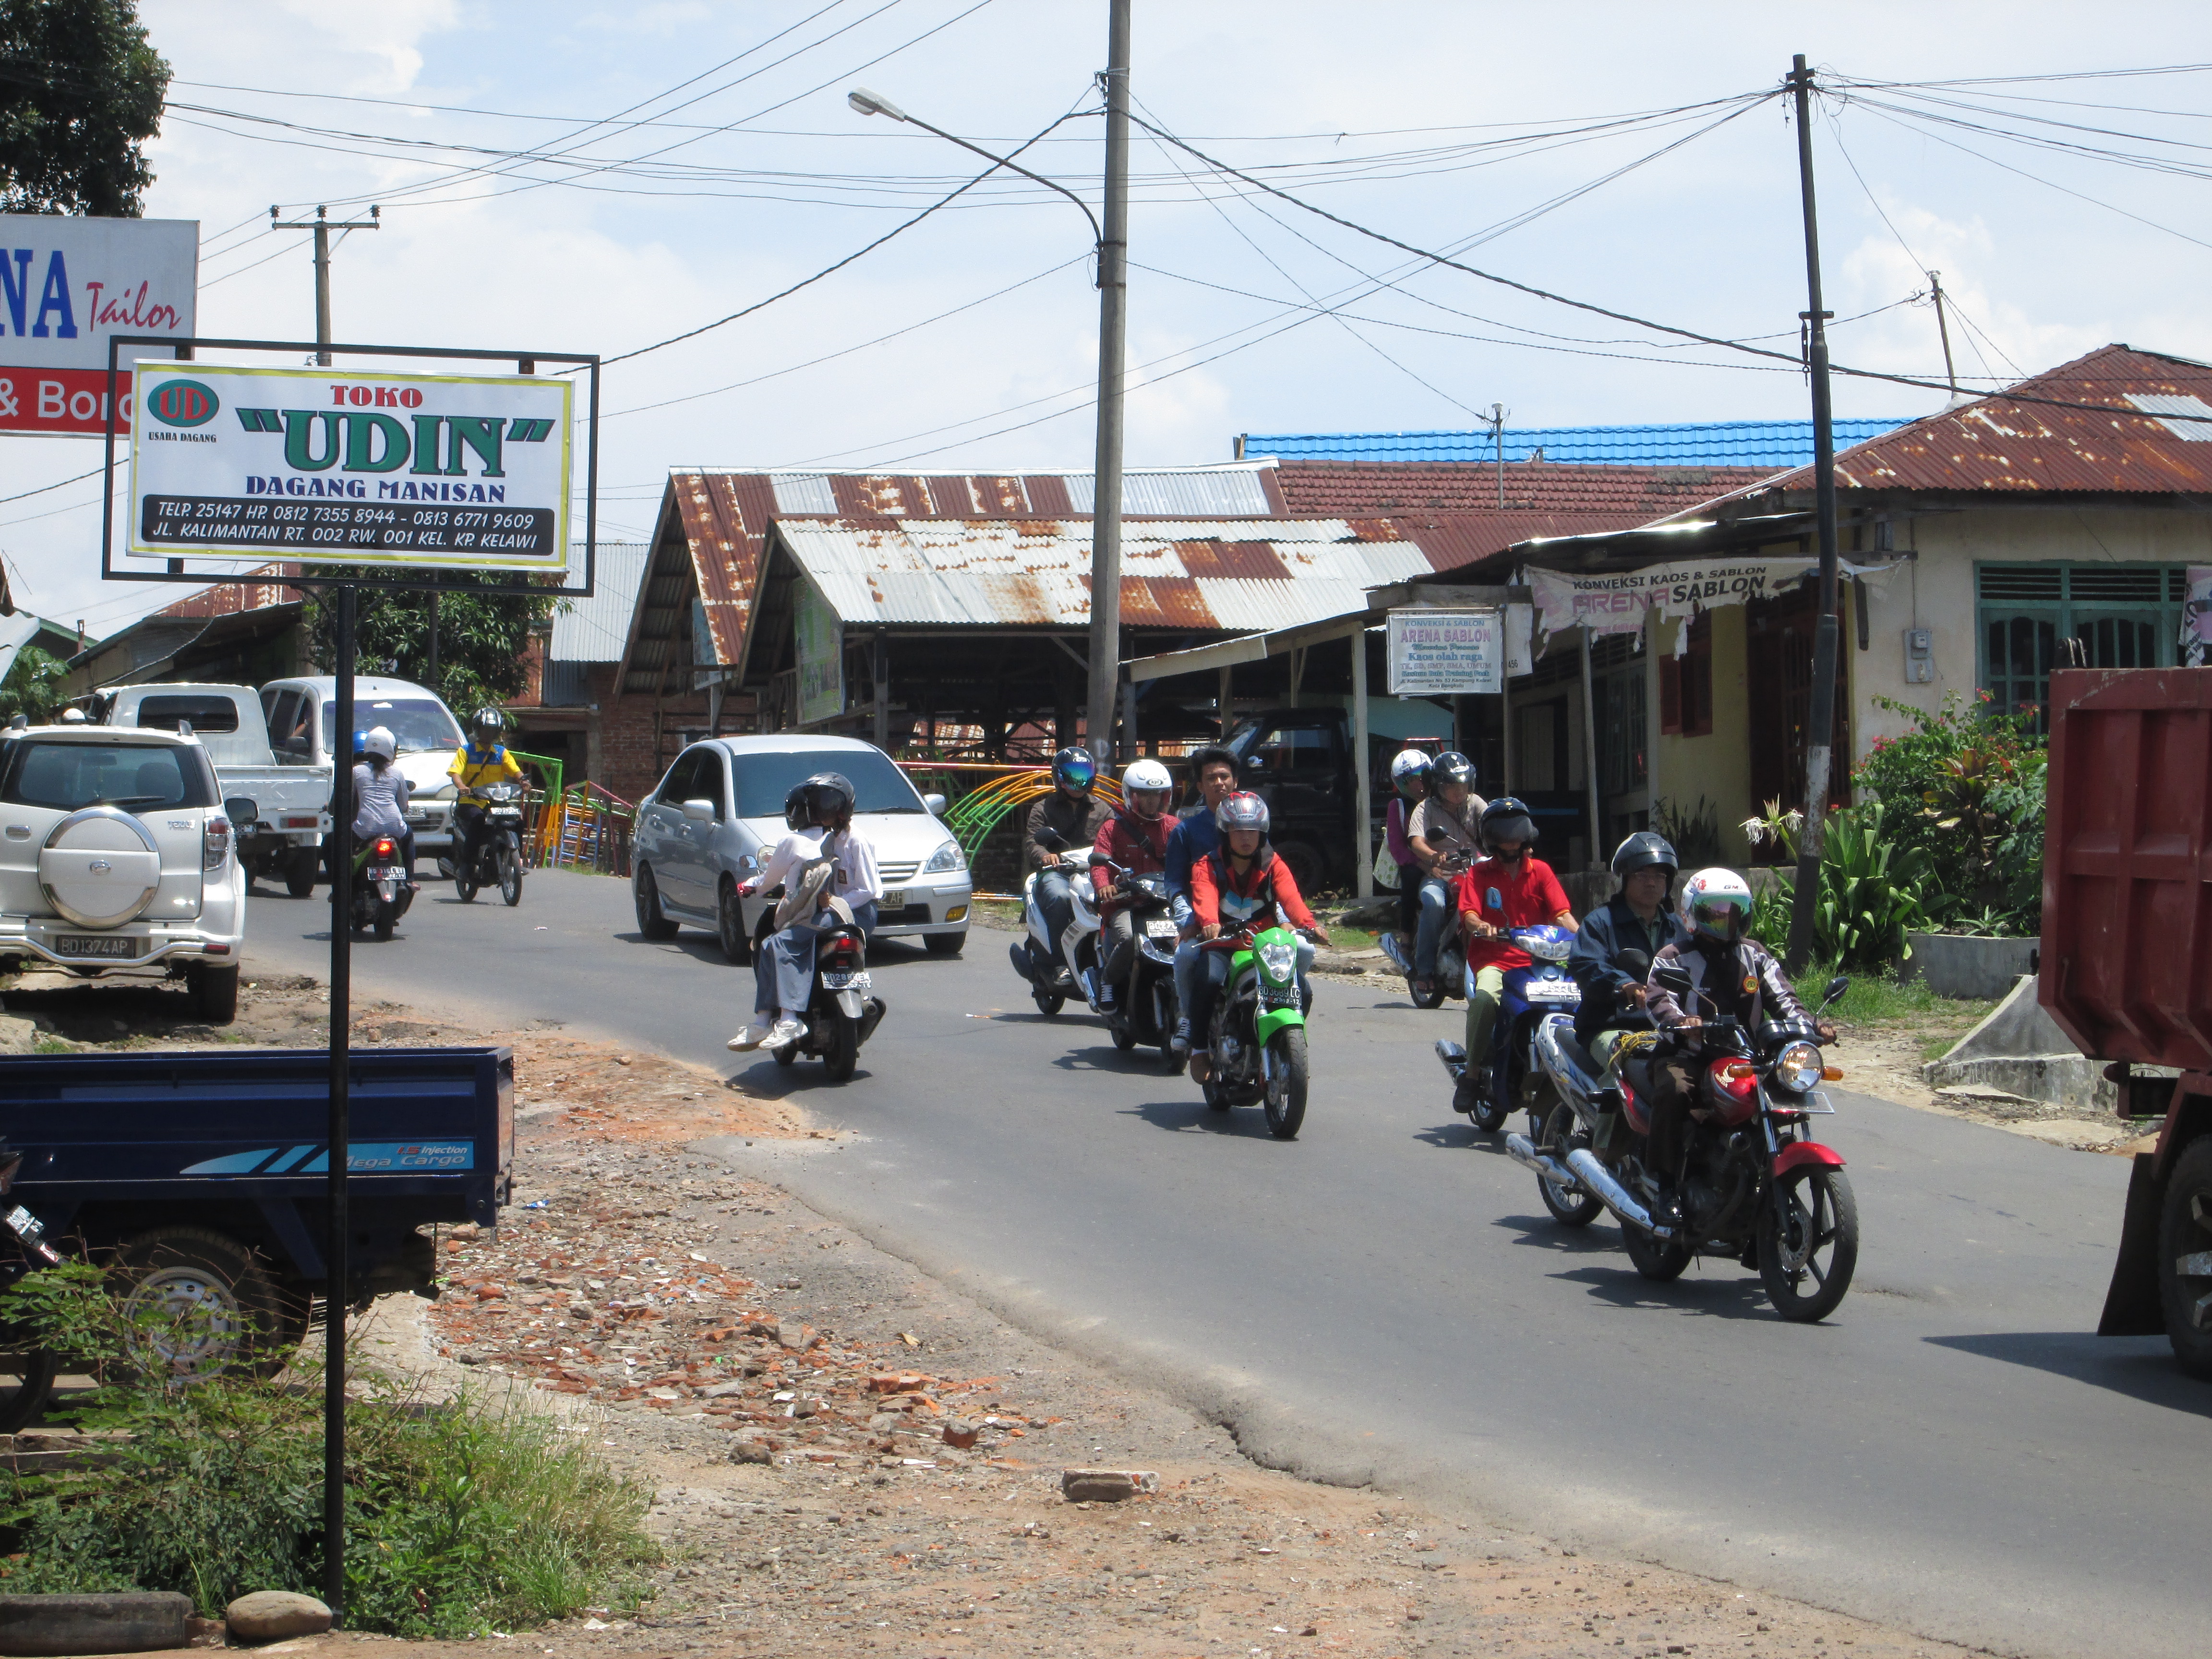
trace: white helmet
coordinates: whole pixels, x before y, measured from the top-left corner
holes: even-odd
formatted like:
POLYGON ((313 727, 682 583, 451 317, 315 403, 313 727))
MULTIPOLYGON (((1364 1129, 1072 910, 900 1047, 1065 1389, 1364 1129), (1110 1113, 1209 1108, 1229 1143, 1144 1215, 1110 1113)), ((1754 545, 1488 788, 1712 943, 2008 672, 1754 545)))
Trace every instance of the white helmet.
POLYGON ((1680 896, 1680 915, 1686 928, 1696 937, 1730 946, 1744 938, 1754 902, 1747 882, 1735 872, 1720 866, 1699 871, 1684 884, 1680 896))
POLYGON ((1420 799, 1433 757, 1423 750, 1409 748, 1400 752, 1391 763, 1390 774, 1394 787, 1400 795, 1410 800, 1420 799))
POLYGON ((389 728, 380 725, 368 730, 363 741, 363 753, 371 756, 380 756, 388 761, 393 759, 396 754, 396 739, 389 728))
POLYGON ((1139 817, 1149 818, 1159 816, 1170 805, 1174 788, 1173 779, 1166 766, 1155 759, 1141 759, 1131 764, 1124 772, 1121 781, 1124 799, 1139 817), (1155 811, 1146 812, 1139 807, 1135 797, 1139 793, 1157 793, 1163 797, 1155 811))

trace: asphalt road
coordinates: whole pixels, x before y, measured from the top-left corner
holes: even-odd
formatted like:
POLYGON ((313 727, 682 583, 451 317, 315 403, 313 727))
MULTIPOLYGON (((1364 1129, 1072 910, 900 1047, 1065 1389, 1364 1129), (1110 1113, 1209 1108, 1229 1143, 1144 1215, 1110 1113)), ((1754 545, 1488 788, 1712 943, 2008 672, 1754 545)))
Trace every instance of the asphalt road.
MULTIPOLYGON (((722 1048, 749 1004, 752 980, 695 931, 659 945, 635 934, 626 883, 538 872, 514 912, 428 883, 399 939, 354 951, 357 994, 482 1016, 489 1029, 546 1018, 706 1064, 763 1095, 790 1095, 857 1137, 824 1151, 728 1145, 723 1151, 1021 1323, 1164 1383, 1218 1417, 1261 1461, 1330 1480, 1376 1480, 1578 1540, 2004 1651, 2074 1656, 2172 1655, 2203 1650, 2212 1390, 2177 1373, 2162 1340, 2094 1337, 2118 1231, 2127 1165, 1838 1091, 1828 1139, 1849 1158, 1863 1221, 1857 1281, 1824 1326, 1786 1326, 1768 1311, 1753 1274, 1712 1262, 1655 1288, 1630 1268, 1609 1219, 1573 1234, 1549 1221, 1529 1175, 1454 1115, 1430 1042, 1457 1028, 1457 1012, 1419 1012, 1389 988, 1322 981, 1310 1036, 1316 1081, 1302 1139, 1273 1142, 1256 1108, 1216 1117, 1142 1049, 1121 1057, 1087 1017, 1039 1018, 1006 962, 1006 934, 978 927, 963 960, 887 945, 873 965, 890 1012, 848 1085, 722 1048)), ((247 968, 327 974, 325 908, 270 896, 252 902, 247 968)))

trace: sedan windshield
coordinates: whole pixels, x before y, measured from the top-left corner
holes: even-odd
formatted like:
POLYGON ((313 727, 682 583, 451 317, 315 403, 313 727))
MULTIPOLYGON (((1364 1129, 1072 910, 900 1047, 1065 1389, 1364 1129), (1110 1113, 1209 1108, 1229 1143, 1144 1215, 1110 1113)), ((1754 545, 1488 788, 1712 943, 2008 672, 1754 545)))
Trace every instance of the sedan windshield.
POLYGON ((817 772, 841 773, 854 785, 857 811, 862 813, 924 813, 927 811, 905 775, 882 751, 872 750, 737 753, 732 757, 738 816, 747 817, 781 817, 790 789, 817 772))
MULTIPOLYGON (((428 698, 373 698, 356 696, 355 706, 355 727, 362 732, 381 725, 393 734, 398 754, 434 750, 452 750, 459 747, 462 738, 456 721, 441 703, 428 698)), ((336 753, 343 748, 336 739, 336 702, 327 700, 323 706, 323 730, 333 738, 326 746, 336 753)))

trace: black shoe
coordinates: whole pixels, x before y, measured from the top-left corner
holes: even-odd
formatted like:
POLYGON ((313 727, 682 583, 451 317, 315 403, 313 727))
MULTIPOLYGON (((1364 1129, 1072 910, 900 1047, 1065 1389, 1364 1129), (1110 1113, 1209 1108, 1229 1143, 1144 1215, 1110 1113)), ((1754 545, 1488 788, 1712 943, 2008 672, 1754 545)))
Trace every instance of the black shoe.
POLYGON ((1481 1080, 1474 1068, 1470 1068, 1462 1073, 1455 1085, 1452 1103, 1454 1111, 1471 1116, 1480 1108, 1484 1091, 1481 1080))
POLYGON ((1653 1219, 1657 1224, 1678 1230, 1684 1224, 1684 1216, 1679 1196, 1671 1182, 1659 1182, 1650 1211, 1653 1219))

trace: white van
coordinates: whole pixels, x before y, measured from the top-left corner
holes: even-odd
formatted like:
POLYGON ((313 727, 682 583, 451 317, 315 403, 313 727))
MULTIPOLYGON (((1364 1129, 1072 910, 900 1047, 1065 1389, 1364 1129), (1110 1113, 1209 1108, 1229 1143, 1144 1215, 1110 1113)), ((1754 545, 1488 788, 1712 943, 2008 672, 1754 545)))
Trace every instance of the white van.
MULTIPOLYGON (((455 794, 447 770, 463 740, 459 721, 435 693, 416 684, 393 679, 356 676, 354 729, 363 732, 381 725, 394 732, 397 763, 414 793, 408 819, 420 855, 449 848, 455 794)), ((272 748, 280 763, 328 765, 335 754, 351 761, 349 734, 334 732, 337 681, 327 676, 279 680, 263 686, 260 696, 272 748)))

